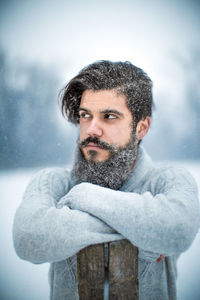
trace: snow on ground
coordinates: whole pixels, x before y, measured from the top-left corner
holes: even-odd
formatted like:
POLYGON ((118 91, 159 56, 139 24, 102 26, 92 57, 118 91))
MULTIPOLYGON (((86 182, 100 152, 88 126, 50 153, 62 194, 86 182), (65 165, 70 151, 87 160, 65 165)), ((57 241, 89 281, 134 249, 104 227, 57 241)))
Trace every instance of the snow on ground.
POLYGON ((14 215, 16 210, 20 203, 23 192, 34 171, 9 171, 9 172, 0 172, 0 185, 1 201, 2 203, 1 208, 0 229, 1 227, 0 236, 0 243, 1 247, 0 258, 0 299, 5 300, 44 300, 48 299, 49 291, 47 276, 48 272, 48 264, 39 265, 35 265, 25 261, 23 261, 17 257, 13 248, 12 237, 12 228, 14 215))
MULTIPOLYGON (((20 203, 23 192, 28 182, 36 170, 23 171, 25 170, 21 170, 19 171, 8 171, 0 172, 0 178, 1 206, 0 229, 0 243, 1 247, 0 258, 0 299, 5 300, 45 300, 49 298, 48 273, 49 264, 35 265, 21 260, 17 257, 13 248, 12 237, 12 227, 14 215, 15 212, 20 203)), ((200 247, 200 234, 199 232, 194 242, 188 251, 181 255, 178 264, 178 280, 177 284, 179 300, 196 300, 200 299, 200 260, 198 255, 200 247)), ((184 165, 193 175, 196 179, 200 190, 200 162, 193 162, 189 163, 184 163, 184 165)))

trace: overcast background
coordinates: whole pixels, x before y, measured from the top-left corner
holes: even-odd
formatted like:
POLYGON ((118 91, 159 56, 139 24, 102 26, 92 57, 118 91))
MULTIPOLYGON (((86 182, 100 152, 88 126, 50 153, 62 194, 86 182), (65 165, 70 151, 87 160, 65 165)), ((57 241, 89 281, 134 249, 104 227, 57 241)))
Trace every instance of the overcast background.
MULTIPOLYGON (((19 204, 22 192, 31 175, 36 169, 52 165, 69 165, 72 160, 77 133, 76 129, 62 118, 57 99, 59 90, 84 66, 97 60, 103 59, 129 61, 145 70, 153 80, 155 109, 151 131, 145 139, 144 144, 154 160, 169 160, 189 167, 198 180, 200 153, 200 86, 199 82, 200 74, 200 4, 198 0, 132 1, 124 0, 98 1, 62 0, 54 1, 34 0, 0 0, 0 157, 1 181, 5 206, 3 222, 5 229, 1 241, 12 253, 12 266, 5 263, 9 257, 2 254, 1 260, 5 262, 1 269, 4 279, 14 289, 6 292, 4 283, 4 300, 25 299, 25 287, 15 279, 8 279, 11 270, 22 268, 25 264, 31 268, 28 274, 38 274, 39 266, 34 266, 16 259, 11 243, 11 230, 14 211, 19 204), (19 191, 14 194, 11 203, 9 186, 19 191), (11 296, 17 285, 19 293, 11 296)), ((200 267, 197 262, 191 271, 189 279, 191 290, 180 287, 180 300, 187 299, 195 300, 200 298, 200 292, 197 271, 200 267)), ((45 299, 47 289, 37 288, 37 294, 34 284, 37 276, 31 279, 27 290, 34 291, 31 299, 45 299)), ((191 269, 190 259, 183 265, 185 270, 191 269)), ((197 254, 193 249, 192 256, 196 253, 195 260, 199 261, 197 254)), ((22 279, 27 272, 22 271, 22 279)), ((46 273, 42 278, 46 281, 46 273)))

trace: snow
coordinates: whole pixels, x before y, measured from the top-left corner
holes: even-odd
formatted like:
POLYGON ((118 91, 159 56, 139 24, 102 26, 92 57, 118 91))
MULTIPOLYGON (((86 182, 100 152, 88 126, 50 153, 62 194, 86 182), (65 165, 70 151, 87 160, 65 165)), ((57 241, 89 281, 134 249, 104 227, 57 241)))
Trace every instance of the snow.
POLYGON ((12 225, 15 212, 20 203, 24 189, 34 172, 33 170, 30 171, 20 171, 0 172, 0 183, 1 199, 2 203, 1 210, 0 226, 1 230, 0 235, 1 252, 0 257, 1 264, 0 273, 0 279, 1 283, 0 290, 0 299, 5 300, 31 300, 48 299, 49 289, 47 277, 49 264, 35 265, 25 261, 23 261, 17 257, 14 250, 12 240, 12 225))
MULTIPOLYGON (((1 249, 0 258, 1 267, 0 270, 0 299, 7 300, 35 300, 42 299, 44 300, 49 298, 48 273, 49 264, 35 265, 18 258, 14 250, 12 240, 12 225, 15 212, 20 203, 23 192, 27 184, 31 177, 35 172, 35 170, 20 170, 18 171, 4 171, 0 172, 0 186, 2 206, 1 206, 0 229, 1 227, 0 238, 1 249)), ((195 300, 200 299, 200 283, 199 285, 200 271, 199 249, 200 243, 200 231, 190 249, 181 255, 178 264, 178 280, 177 284, 179 300, 195 300)), ((193 175, 195 177, 200 189, 200 162, 192 162, 188 163, 182 163, 193 175)))

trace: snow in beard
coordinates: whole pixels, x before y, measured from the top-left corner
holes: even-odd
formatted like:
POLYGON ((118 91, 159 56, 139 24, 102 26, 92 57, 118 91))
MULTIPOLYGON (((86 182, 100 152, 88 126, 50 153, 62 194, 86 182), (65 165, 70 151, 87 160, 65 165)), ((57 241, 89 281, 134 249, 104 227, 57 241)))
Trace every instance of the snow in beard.
POLYGON ((106 161, 100 162, 90 160, 86 160, 81 150, 80 143, 79 143, 77 151, 76 158, 72 171, 72 175, 77 184, 83 182, 87 182, 99 185, 100 186, 110 188, 116 190, 120 189, 124 182, 129 178, 131 174, 137 157, 138 149, 138 140, 135 134, 132 137, 130 142, 125 147, 121 148, 116 148, 111 145, 110 149, 106 148, 111 154, 110 158, 106 161))

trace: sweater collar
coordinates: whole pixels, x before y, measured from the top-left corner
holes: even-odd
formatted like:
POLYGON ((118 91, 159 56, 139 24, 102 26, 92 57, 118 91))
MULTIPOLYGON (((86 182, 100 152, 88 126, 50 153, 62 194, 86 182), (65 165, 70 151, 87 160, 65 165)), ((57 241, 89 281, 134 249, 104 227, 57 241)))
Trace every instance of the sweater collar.
POLYGON ((137 160, 131 176, 123 185, 120 189, 120 191, 124 191, 128 192, 132 191, 139 185, 140 185, 144 177, 146 177, 146 174, 152 169, 153 165, 152 161, 150 157, 142 146, 139 146, 138 153, 138 158, 137 160))

